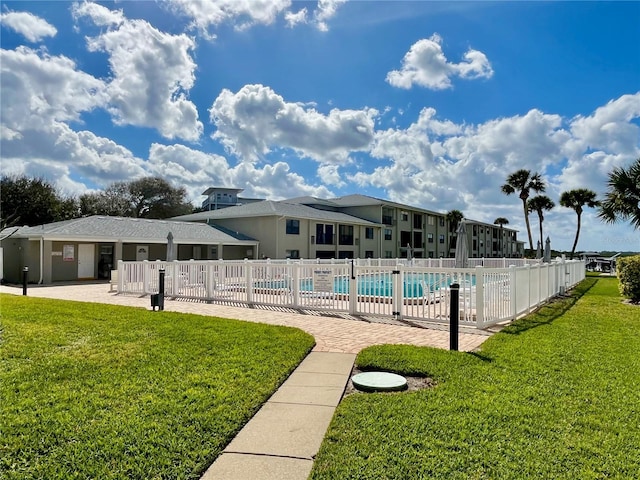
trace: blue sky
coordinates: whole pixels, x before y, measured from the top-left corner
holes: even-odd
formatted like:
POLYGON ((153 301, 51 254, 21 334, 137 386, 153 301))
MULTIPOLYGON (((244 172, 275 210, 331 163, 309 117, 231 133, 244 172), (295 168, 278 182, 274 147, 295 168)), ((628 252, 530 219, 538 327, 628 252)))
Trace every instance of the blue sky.
MULTIPOLYGON (((499 192, 508 174, 522 167, 541 173, 548 186, 546 194, 557 203, 562 191, 588 187, 600 195, 605 191, 607 174, 615 166, 627 166, 640 155, 640 2, 384 2, 323 0, 315 3, 284 0, 166 0, 134 2, 1 2, 1 152, 3 173, 46 177, 67 193, 75 195, 141 176, 160 175, 175 184, 185 186, 194 205, 202 202, 201 192, 210 186, 243 187, 245 196, 280 199, 304 195, 327 197, 361 193, 437 211, 462 210, 467 217, 488 222, 503 216, 526 237, 520 201, 499 192)), ((603 225, 586 209, 578 250, 640 250, 640 235, 627 225, 603 225)), ((555 248, 570 249, 575 231, 576 213, 558 206, 545 216, 544 227, 555 248)), ((537 241, 538 222, 534 213, 531 226, 537 241)))

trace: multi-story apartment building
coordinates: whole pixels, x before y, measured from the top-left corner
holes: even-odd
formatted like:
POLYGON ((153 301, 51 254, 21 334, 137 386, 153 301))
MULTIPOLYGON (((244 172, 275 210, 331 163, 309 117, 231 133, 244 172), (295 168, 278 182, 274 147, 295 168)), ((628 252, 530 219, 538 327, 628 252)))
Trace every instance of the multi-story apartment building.
MULTIPOLYGON (((281 201, 259 201, 177 217, 174 220, 205 222, 238 232, 260 241, 260 255, 275 258, 395 258, 399 257, 428 258, 449 257, 454 255, 456 232, 446 220, 446 214, 363 195, 356 194, 330 199, 323 199, 312 197, 302 197, 281 201)), ((513 257, 522 256, 522 242, 518 242, 515 230, 474 221, 467 220, 467 234, 470 257, 513 257)), ((217 197, 217 189, 207 189, 206 194, 217 197)), ((224 258, 220 251, 217 257, 224 258)))

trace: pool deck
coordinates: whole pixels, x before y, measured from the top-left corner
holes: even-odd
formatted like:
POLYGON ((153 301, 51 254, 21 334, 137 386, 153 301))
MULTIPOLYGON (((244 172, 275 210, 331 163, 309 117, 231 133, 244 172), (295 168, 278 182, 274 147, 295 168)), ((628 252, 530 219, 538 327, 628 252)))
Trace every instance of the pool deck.
MULTIPOLYGON (((300 328, 313 336, 317 342, 312 351, 282 385, 243 428, 205 473, 201 480, 223 479, 228 480, 303 480, 307 479, 335 410, 344 393, 357 353, 365 347, 380 344, 406 344, 449 349, 449 333, 447 327, 437 326, 420 328, 411 326, 374 323, 356 319, 294 313, 289 309, 239 307, 191 301, 165 300, 165 310, 300 328)), ((118 295, 110 291, 107 283, 46 286, 29 286, 27 296, 119 305, 151 310, 149 296, 118 295)), ((459 335, 459 351, 471 351, 479 347, 492 333, 485 331, 461 328, 459 335)), ((0 293, 22 295, 22 287, 0 286, 0 293)))

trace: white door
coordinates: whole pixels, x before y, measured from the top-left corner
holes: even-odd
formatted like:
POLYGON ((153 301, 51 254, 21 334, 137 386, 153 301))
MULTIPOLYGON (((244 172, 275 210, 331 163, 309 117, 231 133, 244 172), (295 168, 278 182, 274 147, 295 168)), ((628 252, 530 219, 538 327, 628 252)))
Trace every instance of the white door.
POLYGON ((87 278, 95 278, 95 244, 78 244, 78 279, 87 278))

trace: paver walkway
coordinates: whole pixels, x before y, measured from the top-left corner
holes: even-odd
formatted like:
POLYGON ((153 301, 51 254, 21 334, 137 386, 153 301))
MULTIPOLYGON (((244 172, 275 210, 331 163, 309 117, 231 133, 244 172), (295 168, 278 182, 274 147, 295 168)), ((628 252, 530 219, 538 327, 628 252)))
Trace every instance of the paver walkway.
MULTIPOLYGON (((449 331, 441 328, 422 328, 366 322, 350 319, 299 314, 275 309, 254 309, 196 302, 166 300, 164 310, 244 320, 254 322, 297 327, 314 336, 316 344, 313 350, 284 383, 235 437, 200 480, 305 480, 308 476, 334 412, 344 392, 357 352, 368 346, 378 344, 408 344, 441 348, 449 348, 449 331)), ((28 287, 28 296, 113 304, 151 309, 149 297, 117 295, 108 291, 108 284, 75 284, 62 286, 28 287)), ((469 329, 459 333, 459 350, 472 351, 488 338, 488 333, 469 329)), ((22 288, 0 286, 0 293, 22 295, 22 288)))

